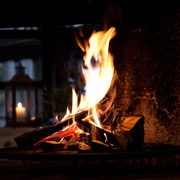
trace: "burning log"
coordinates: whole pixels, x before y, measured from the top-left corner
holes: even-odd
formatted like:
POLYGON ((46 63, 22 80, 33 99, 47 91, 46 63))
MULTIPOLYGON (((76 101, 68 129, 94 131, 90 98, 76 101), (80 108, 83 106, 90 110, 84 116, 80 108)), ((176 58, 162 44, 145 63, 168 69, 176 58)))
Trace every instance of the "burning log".
MULTIPOLYGON (((76 125, 79 129, 91 135, 91 145, 95 147, 96 150, 100 149, 101 151, 104 146, 104 150, 110 149, 114 149, 124 151, 129 150, 129 151, 142 149, 140 148, 142 147, 144 140, 144 117, 142 116, 133 116, 129 117, 121 117, 121 122, 119 122, 120 126, 121 126, 120 129, 117 129, 117 134, 116 132, 112 133, 104 129, 100 128, 92 123, 85 121, 80 120, 76 125), (99 147, 101 148, 96 148, 99 147)), ((70 134, 72 128, 69 128, 69 132, 68 135, 72 135, 70 134)), ((64 132, 60 132, 61 136, 64 132)), ((51 137, 52 136, 48 137, 51 138, 51 137)))
MULTIPOLYGON (((78 151, 88 151, 92 149, 90 145, 85 141, 83 141, 84 137, 83 139, 80 135, 79 137, 69 138, 69 142, 67 139, 66 141, 66 138, 61 141, 58 142, 54 141, 45 141, 40 145, 46 153, 47 152, 57 152, 66 150, 73 151, 73 150, 78 151)), ((88 137, 86 140, 88 141, 88 137)))
POLYGON ((42 139, 36 143, 35 142, 34 146, 38 146, 41 143, 45 141, 51 140, 53 138, 57 138, 58 141, 62 139, 62 138, 71 137, 71 136, 74 137, 78 137, 85 132, 81 130, 77 125, 77 123, 74 123, 72 124, 66 128, 57 132, 56 132, 49 136, 44 138, 45 139, 42 139))
MULTIPOLYGON (((72 123, 73 119, 73 116, 69 116, 66 120, 55 125, 50 125, 43 128, 39 128, 34 130, 30 132, 28 132, 19 136, 14 138, 16 143, 18 146, 19 147, 33 147, 34 144, 39 141, 43 139, 52 134, 61 130, 65 127, 70 123, 72 123)), ((82 119, 86 117, 88 113, 88 111, 81 111, 75 115, 75 121, 80 121, 78 120, 82 119)))
POLYGON ((88 122, 83 122, 83 121, 80 123, 78 123, 78 126, 85 131, 90 133, 92 138, 92 142, 93 140, 97 140, 106 144, 109 145, 116 147, 116 148, 119 147, 119 149, 124 150, 126 150, 127 139, 122 133, 121 137, 123 139, 124 143, 119 141, 119 142, 116 140, 120 138, 116 135, 104 129, 100 128, 97 126, 93 124, 88 122))
POLYGON ((114 123, 115 125, 116 123, 116 129, 113 131, 119 136, 117 137, 121 137, 122 133, 125 136, 128 141, 127 146, 127 150, 139 150, 141 149, 144 142, 144 116, 130 116, 128 117, 116 117, 114 123), (120 120, 119 121, 119 122, 116 121, 120 120))
MULTIPOLYGON (((121 121, 120 125, 114 133, 112 133, 93 124, 86 121, 82 121, 82 117, 86 116, 88 112, 81 112, 80 114, 76 114, 75 118, 77 123, 72 124, 66 129, 61 130, 65 126, 67 126, 68 121, 73 120, 70 117, 65 121, 54 126, 48 126, 44 128, 35 130, 31 132, 26 133, 14 139, 19 147, 32 147, 33 145, 37 146, 42 143, 43 147, 50 147, 56 151, 64 149, 68 149, 68 146, 72 148, 72 144, 68 145, 68 141, 62 142, 56 142, 56 140, 59 141, 63 138, 70 137, 75 138, 73 137, 78 137, 82 134, 89 133, 91 136, 91 142, 93 145, 98 142, 100 142, 97 147, 102 146, 102 144, 106 144, 105 150, 107 146, 112 149, 117 149, 122 151, 131 150, 136 150, 140 149, 144 141, 144 116, 121 117, 121 121), (67 143, 66 147, 64 146, 65 142, 67 143)), ((81 150, 78 143, 76 143, 77 149, 81 150)))
POLYGON ((137 150, 141 149, 144 142, 144 116, 133 116, 129 117, 122 117, 123 121, 121 124, 121 127, 124 132, 124 134, 127 138, 129 142, 128 145, 128 149, 133 150, 137 150))
POLYGON ((95 139, 91 141, 91 143, 93 150, 98 151, 109 151, 110 150, 110 146, 106 144, 101 141, 95 140, 95 139))
POLYGON ((112 133, 104 129, 100 128, 95 125, 91 123, 85 122, 78 123, 78 125, 79 127, 92 135, 92 140, 97 140, 102 142, 113 146, 116 148, 118 148, 123 151, 128 150, 140 150, 144 142, 144 117, 142 116, 132 116, 130 117, 121 117, 120 120, 119 125, 120 125, 119 129, 118 129, 112 133))

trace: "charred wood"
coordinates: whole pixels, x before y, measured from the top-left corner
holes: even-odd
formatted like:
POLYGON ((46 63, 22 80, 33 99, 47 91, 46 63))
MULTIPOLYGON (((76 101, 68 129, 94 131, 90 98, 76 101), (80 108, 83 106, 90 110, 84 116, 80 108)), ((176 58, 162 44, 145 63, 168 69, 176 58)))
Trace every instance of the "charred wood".
POLYGON ((120 135, 122 136, 120 137, 117 135, 103 129, 98 127, 95 125, 91 123, 81 121, 83 122, 79 123, 78 122, 78 126, 83 130, 86 132, 90 133, 92 138, 92 140, 97 140, 104 143, 108 145, 114 146, 114 148, 120 147, 119 148, 123 151, 127 149, 127 144, 128 140, 127 139, 124 135, 125 134, 120 135))
MULTIPOLYGON (((73 116, 71 116, 63 122, 59 122, 59 123, 55 125, 51 125, 41 128, 36 129, 30 132, 25 133, 19 136, 14 138, 16 143, 18 146, 19 147, 33 147, 34 144, 39 141, 43 139, 52 134, 61 130, 65 127, 70 123, 72 123, 73 116)), ((75 116, 75 121, 79 121, 81 119, 85 118, 87 115, 88 111, 84 111, 77 113, 75 116)))
POLYGON ((121 117, 119 122, 116 121, 117 125, 116 132, 117 135, 121 136, 121 134, 125 134, 124 135, 128 140, 127 149, 130 150, 139 150, 141 149, 143 144, 144 144, 144 116, 130 116, 128 117, 121 117))
POLYGON ((115 115, 113 119, 112 125, 117 128, 111 132, 108 130, 99 127, 89 121, 82 120, 88 115, 88 111, 83 111, 75 115, 76 125, 71 126, 64 131, 60 131, 74 120, 72 116, 68 117, 65 121, 53 126, 48 126, 44 128, 35 130, 24 134, 15 138, 16 144, 17 142, 18 147, 33 147, 34 143, 35 146, 41 144, 46 147, 51 147, 51 150, 55 151, 62 150, 70 149, 81 150, 85 150, 89 149, 89 144, 84 141, 75 141, 79 136, 78 132, 74 132, 74 128, 78 128, 84 132, 89 133, 91 138, 90 142, 97 147, 101 146, 102 147, 104 146, 105 150, 108 147, 121 150, 121 151, 132 150, 140 150, 144 142, 144 117, 142 116, 120 117, 119 115, 115 115), (69 136, 70 140, 66 139, 65 141, 60 142, 62 138, 68 138, 69 136))
POLYGON ((91 144, 93 151, 99 151, 97 152, 102 151, 109 151, 110 147, 110 146, 106 144, 101 141, 95 140, 95 139, 91 141, 91 144))
POLYGON ((68 139, 70 140, 65 140, 57 142, 55 141, 43 141, 45 142, 41 143, 40 148, 42 148, 44 152, 56 152, 68 150, 71 151, 87 151, 91 150, 91 146, 87 143, 80 138, 82 137, 75 137, 73 138, 68 139))
POLYGON ((91 123, 85 122, 81 121, 83 122, 78 123, 78 126, 83 130, 90 133, 92 137, 92 140, 95 140, 94 139, 113 146, 116 147, 120 147, 120 149, 124 151, 129 150, 129 151, 134 150, 139 150, 141 149, 144 142, 144 117, 142 116, 135 116, 125 117, 121 117, 117 115, 115 121, 114 119, 114 123, 120 125, 119 127, 117 126, 116 125, 117 129, 112 133, 104 129, 100 128, 95 125, 91 123))

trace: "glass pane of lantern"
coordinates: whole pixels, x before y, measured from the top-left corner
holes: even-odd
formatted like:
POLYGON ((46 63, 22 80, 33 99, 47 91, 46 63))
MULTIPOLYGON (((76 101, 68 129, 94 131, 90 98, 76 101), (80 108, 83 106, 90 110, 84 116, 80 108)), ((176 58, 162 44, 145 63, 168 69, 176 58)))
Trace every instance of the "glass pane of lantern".
POLYGON ((6 123, 5 116, 5 94, 4 90, 0 90, 0 127, 5 127, 6 123))
MULTIPOLYGON (((20 61, 25 68, 25 74, 27 74, 31 78, 35 80, 42 80, 42 59, 40 58, 24 58, 20 60, 20 61)), ((3 62, 0 62, 0 80, 1 82, 5 82, 9 80, 13 77, 16 72, 15 66, 16 68, 17 64, 15 60, 10 59, 3 62)))
POLYGON ((32 79, 34 79, 34 70, 33 63, 33 59, 29 58, 25 58, 27 59, 21 59, 22 66, 26 67, 25 68, 25 74, 26 74, 32 79))
POLYGON ((42 76, 43 72, 42 74, 42 59, 41 58, 37 58, 33 61, 34 63, 34 80, 39 81, 41 81, 43 79, 42 76))
POLYGON ((42 117, 43 109, 43 90, 42 89, 38 89, 38 117, 42 117))
POLYGON ((15 61, 13 60, 8 60, 4 62, 1 62, 0 65, 0 72, 1 70, 0 77, 0 81, 3 82, 10 80, 14 75, 15 73, 15 61))
POLYGON ((31 87, 30 92, 30 119, 33 120, 35 119, 35 97, 34 88, 32 89, 31 87))
MULTIPOLYGON (((25 121, 24 119, 25 122, 23 123, 27 123, 28 122, 27 117, 27 93, 26 89, 21 88, 17 88, 16 91, 16 108, 17 106, 17 105, 19 102, 23 104, 22 105, 25 109, 25 121)), ((18 123, 17 117, 16 120, 18 123)))
POLYGON ((40 58, 32 58, 34 59, 28 58, 24 58, 26 59, 21 59, 21 61, 20 61, 25 68, 25 74, 29 75, 30 78, 37 81, 41 81, 42 79, 42 59, 40 58))
POLYGON ((9 105, 8 112, 8 122, 11 123, 12 121, 12 115, 13 117, 12 113, 13 115, 12 110, 12 90, 10 87, 8 90, 8 107, 9 105))

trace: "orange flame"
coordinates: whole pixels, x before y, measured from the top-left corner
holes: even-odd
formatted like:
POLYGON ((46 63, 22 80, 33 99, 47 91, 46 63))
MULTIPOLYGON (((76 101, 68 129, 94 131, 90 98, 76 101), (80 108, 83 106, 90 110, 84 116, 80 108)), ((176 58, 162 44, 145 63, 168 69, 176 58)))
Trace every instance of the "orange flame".
MULTIPOLYGON (((48 136, 45 138, 41 140, 34 144, 34 146, 37 146, 41 143, 45 141, 47 141, 51 139, 56 137, 61 138, 69 137, 70 136, 74 137, 78 136, 77 137, 81 134, 86 133, 80 129, 77 125, 77 123, 73 123, 73 124, 65 128, 64 129, 57 132, 49 136, 48 136)), ((62 140, 63 139, 59 140, 62 141, 62 140)), ((86 134, 88 134, 87 132, 86 134)))
POLYGON ((80 46, 82 49, 86 51, 86 54, 84 58, 84 63, 87 69, 83 68, 82 69, 83 75, 85 79, 86 83, 86 91, 85 96, 81 95, 81 98, 79 106, 77 104, 77 96, 73 90, 73 109, 72 114, 77 113, 75 112, 80 111, 83 109, 88 109, 92 108, 93 115, 95 123, 98 127, 102 127, 99 120, 96 106, 99 101, 101 101, 108 91, 112 83, 114 73, 113 56, 108 52, 110 39, 111 40, 115 35, 115 28, 113 27, 106 31, 94 32, 90 38, 89 41, 89 45, 90 46, 86 45, 85 49, 80 46), (94 59, 94 62, 92 62, 92 59, 94 59))
POLYGON ((66 112, 66 113, 62 119, 61 122, 65 121, 68 116, 69 118, 70 112, 68 106, 66 112))

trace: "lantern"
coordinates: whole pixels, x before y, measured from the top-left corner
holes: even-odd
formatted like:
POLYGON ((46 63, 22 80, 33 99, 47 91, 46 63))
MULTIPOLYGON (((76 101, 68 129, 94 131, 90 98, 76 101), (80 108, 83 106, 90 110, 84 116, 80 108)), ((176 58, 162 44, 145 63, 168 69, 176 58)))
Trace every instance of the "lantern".
POLYGON ((6 109, 6 124, 9 125, 26 124, 30 124, 32 120, 36 119, 38 115, 38 83, 25 74, 25 68, 19 62, 19 64, 16 68, 16 73, 11 80, 6 83, 5 84, 5 89, 6 109))

